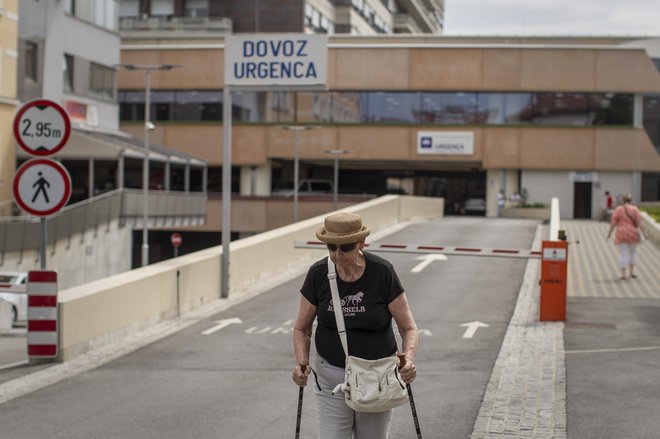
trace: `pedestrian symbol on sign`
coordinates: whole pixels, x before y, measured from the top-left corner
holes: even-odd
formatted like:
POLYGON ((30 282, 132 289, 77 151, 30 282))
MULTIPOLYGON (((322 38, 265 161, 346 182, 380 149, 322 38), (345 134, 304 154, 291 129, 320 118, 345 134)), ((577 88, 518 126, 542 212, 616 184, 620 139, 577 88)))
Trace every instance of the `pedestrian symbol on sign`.
POLYGON ((34 194, 31 200, 33 204, 36 200, 40 192, 43 192, 43 196, 47 202, 45 203, 50 203, 45 187, 50 187, 50 183, 43 177, 43 174, 40 170, 38 173, 39 179, 31 186, 33 187, 37 186, 37 189, 34 194))
POLYGON ((59 162, 48 159, 36 158, 28 161, 19 167, 14 176, 13 187, 14 198, 19 206, 28 213, 38 216, 48 216, 60 210, 68 201, 71 194, 71 179, 67 171, 59 162))

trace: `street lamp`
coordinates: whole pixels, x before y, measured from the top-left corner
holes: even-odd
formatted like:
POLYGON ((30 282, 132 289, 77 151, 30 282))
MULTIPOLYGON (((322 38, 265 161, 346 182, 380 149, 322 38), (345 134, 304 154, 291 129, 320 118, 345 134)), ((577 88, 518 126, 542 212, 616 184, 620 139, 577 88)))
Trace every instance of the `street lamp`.
POLYGON ((288 125, 283 127, 283 129, 290 130, 295 132, 295 147, 294 170, 294 214, 293 221, 294 223, 298 221, 298 197, 299 175, 299 167, 300 145, 300 132, 303 131, 319 128, 318 126, 304 125, 288 125))
POLYGON ((330 154, 334 156, 334 175, 333 192, 334 210, 338 210, 338 178, 339 160, 339 156, 343 154, 347 154, 351 152, 351 151, 343 149, 329 149, 324 151, 325 153, 330 154))
POLYGON ((146 266, 149 262, 148 223, 149 160, 150 150, 150 132, 155 129, 155 125, 150 121, 150 103, 151 81, 151 73, 155 70, 168 71, 182 65, 172 64, 144 65, 134 64, 118 64, 114 66, 129 71, 144 71, 146 76, 145 81, 145 111, 144 134, 144 140, 145 158, 143 164, 143 224, 142 245, 141 266, 146 266))

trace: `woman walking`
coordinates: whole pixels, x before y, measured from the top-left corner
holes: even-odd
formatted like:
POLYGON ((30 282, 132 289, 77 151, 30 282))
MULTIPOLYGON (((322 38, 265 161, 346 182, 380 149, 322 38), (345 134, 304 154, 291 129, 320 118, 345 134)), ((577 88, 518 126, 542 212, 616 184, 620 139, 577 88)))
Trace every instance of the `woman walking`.
MULTIPOLYGON (((344 317, 350 354, 368 360, 373 360, 396 355, 397 347, 391 320, 395 321, 402 338, 402 351, 406 357, 405 365, 399 371, 401 379, 406 383, 412 382, 416 375, 414 360, 418 341, 417 328, 409 307, 406 295, 396 272, 391 263, 376 255, 363 251, 369 231, 358 214, 341 212, 327 216, 323 226, 316 231, 317 238, 326 243, 330 259, 336 268, 338 290, 344 317)), ((357 412, 347 405, 343 393, 333 394, 333 389, 344 381, 345 354, 338 332, 328 275, 329 267, 326 257, 311 266, 301 289, 298 317, 294 326, 294 348, 297 365, 292 372, 293 381, 299 386, 305 386, 311 371, 309 367, 312 329, 314 321, 318 321, 315 336, 316 353, 313 365, 313 385, 316 396, 320 439, 388 439, 392 410, 376 413, 357 412)))
POLYGON ((641 220, 641 214, 638 208, 632 204, 632 197, 629 193, 623 196, 623 204, 617 207, 612 214, 610 227, 607 237, 608 240, 616 227, 615 242, 619 250, 619 265, 621 269, 621 280, 626 279, 626 269, 629 268, 629 273, 631 278, 636 278, 635 269, 636 249, 643 232, 640 226, 641 220))

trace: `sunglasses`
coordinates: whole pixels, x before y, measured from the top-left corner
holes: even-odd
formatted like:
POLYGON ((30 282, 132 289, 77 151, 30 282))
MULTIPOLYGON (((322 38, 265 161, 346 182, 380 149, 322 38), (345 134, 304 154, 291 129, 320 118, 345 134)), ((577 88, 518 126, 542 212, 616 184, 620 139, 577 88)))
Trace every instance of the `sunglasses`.
POLYGON ((350 252, 356 248, 358 243, 356 242, 352 243, 339 245, 326 243, 327 247, 330 252, 336 252, 338 248, 344 253, 350 252))

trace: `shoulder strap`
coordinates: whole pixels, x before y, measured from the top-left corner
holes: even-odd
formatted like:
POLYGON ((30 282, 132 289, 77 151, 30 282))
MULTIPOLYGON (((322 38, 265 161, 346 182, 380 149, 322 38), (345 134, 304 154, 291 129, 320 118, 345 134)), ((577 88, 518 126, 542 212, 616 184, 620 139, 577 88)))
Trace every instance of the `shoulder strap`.
POLYGON ((330 258, 327 258, 328 270, 328 278, 332 295, 332 301, 339 335, 345 355, 348 356, 348 352, 347 339, 344 320, 343 313, 338 291, 335 267, 330 258))
POLYGON ((634 219, 632 217, 626 208, 624 204, 623 206, 622 206, 626 214, 632 223, 633 225, 637 227, 638 225, 634 219))

